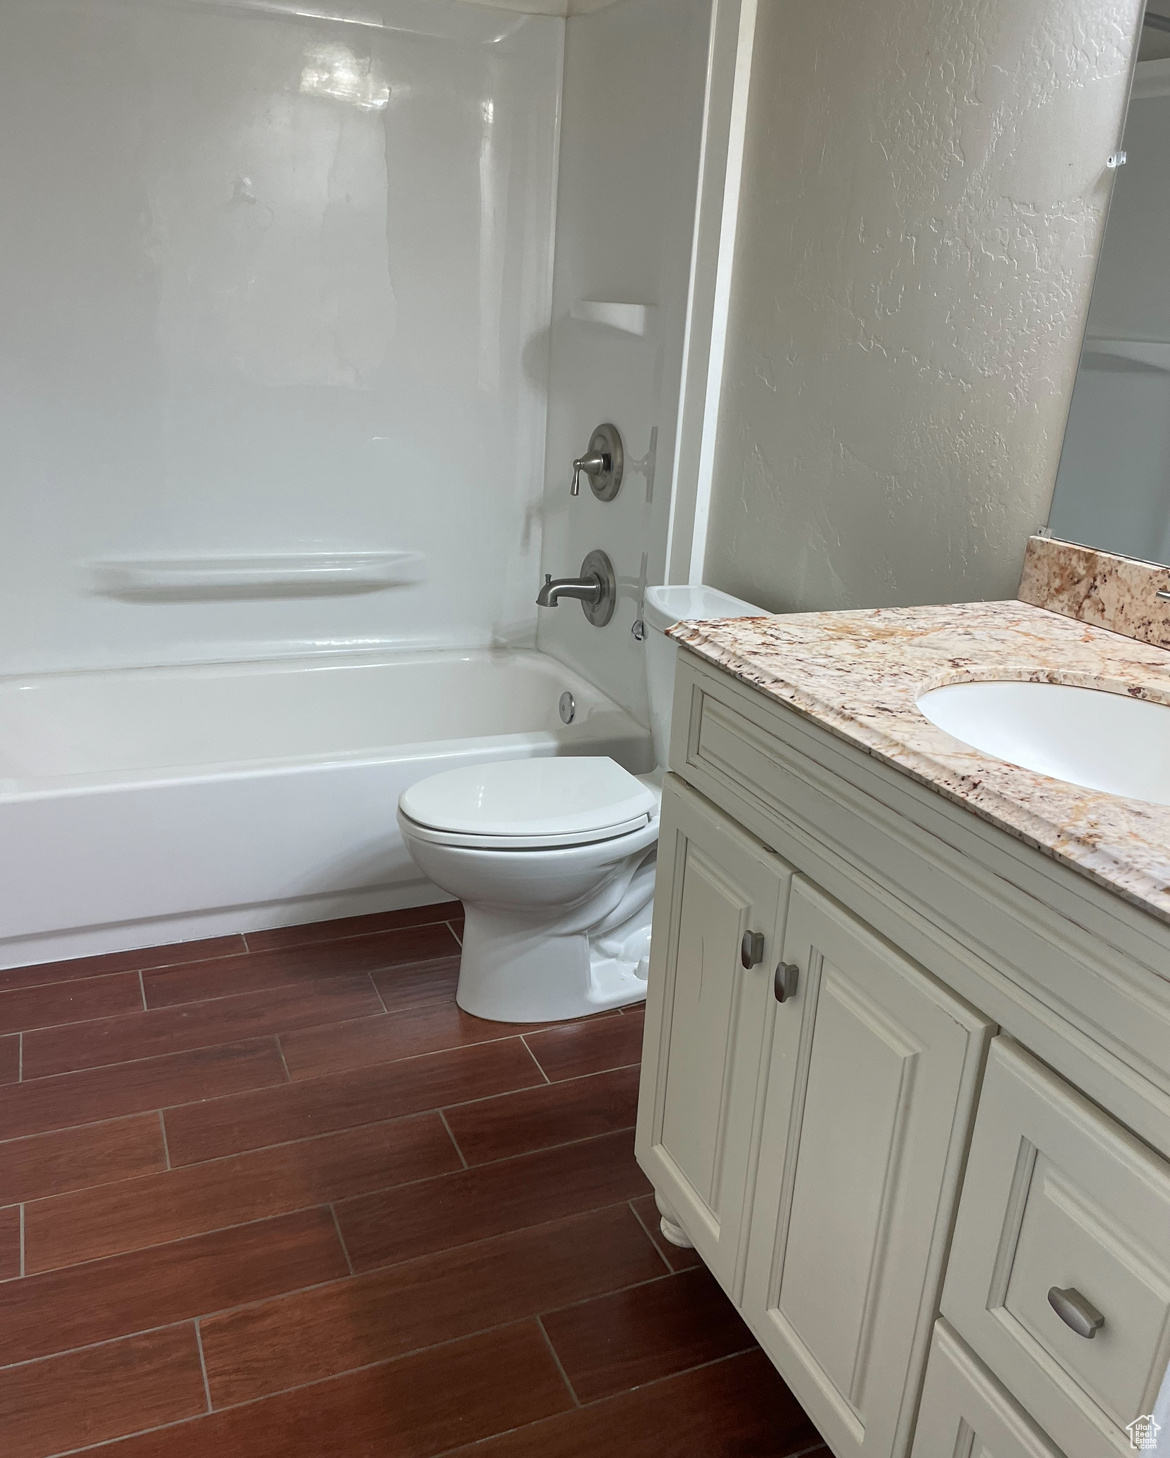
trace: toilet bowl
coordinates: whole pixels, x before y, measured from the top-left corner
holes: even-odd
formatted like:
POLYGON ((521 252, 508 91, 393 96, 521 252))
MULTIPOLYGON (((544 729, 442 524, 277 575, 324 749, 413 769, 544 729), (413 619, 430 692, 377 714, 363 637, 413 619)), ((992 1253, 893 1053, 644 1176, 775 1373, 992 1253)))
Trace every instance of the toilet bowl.
POLYGON ((759 615, 752 605, 706 587, 648 588, 645 609, 648 684, 657 767, 651 775, 635 776, 609 758, 576 756, 493 762, 432 775, 407 789, 399 801, 398 820, 409 853, 429 880, 464 902, 465 926, 456 1002, 468 1013, 498 1021, 539 1022, 569 1019, 643 1000, 646 990, 661 780, 667 758, 676 646, 664 632, 680 619, 759 615))

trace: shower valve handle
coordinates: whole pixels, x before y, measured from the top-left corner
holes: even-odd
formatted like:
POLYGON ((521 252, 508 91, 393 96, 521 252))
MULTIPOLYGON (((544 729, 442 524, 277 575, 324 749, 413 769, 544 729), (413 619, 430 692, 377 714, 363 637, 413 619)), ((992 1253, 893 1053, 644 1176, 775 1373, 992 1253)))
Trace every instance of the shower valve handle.
POLYGON ((580 494, 580 478, 582 473, 592 477, 602 476, 611 470, 611 459, 608 454, 601 452, 591 452, 573 461, 571 495, 575 497, 580 494))

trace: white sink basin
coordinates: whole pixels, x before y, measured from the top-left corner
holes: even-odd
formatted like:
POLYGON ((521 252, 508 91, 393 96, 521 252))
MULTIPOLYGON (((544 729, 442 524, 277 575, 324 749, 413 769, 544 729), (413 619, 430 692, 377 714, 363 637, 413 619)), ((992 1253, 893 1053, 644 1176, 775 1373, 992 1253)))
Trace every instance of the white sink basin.
POLYGON ((1079 786, 1161 805, 1170 805, 1170 707, 1098 690, 1044 683, 996 681, 956 684, 929 691, 917 700, 917 706, 930 722, 973 749, 1015 765, 1079 786))

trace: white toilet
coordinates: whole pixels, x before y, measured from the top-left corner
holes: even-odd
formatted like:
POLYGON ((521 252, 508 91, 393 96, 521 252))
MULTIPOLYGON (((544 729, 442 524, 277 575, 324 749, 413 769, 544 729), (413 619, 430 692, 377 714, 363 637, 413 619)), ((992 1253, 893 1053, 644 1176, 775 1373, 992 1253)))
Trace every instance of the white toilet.
POLYGON ((399 800, 398 821, 411 856, 432 882, 464 902, 466 918, 457 1000, 468 1013, 497 1021, 538 1022, 574 1018, 641 1000, 645 996, 661 780, 668 752, 676 645, 663 634, 680 619, 753 616, 762 610, 703 585, 648 588, 644 608, 648 681, 656 770, 638 778, 609 758, 571 757, 500 761, 441 773, 412 785, 399 800))

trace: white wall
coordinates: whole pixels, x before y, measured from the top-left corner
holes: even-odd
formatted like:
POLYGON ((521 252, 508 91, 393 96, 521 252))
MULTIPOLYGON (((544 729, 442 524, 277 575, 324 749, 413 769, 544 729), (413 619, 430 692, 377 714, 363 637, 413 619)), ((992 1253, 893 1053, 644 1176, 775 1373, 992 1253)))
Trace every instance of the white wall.
POLYGON ((557 576, 576 575, 585 553, 598 546, 610 554, 621 581, 621 601, 609 626, 593 628, 573 601, 540 613, 539 645, 575 668, 648 723, 643 646, 630 636, 644 583, 663 581, 706 85, 712 0, 619 0, 594 14, 570 15, 567 25, 544 510, 543 570, 557 576), (617 499, 601 504, 584 483, 578 498, 569 497, 571 460, 585 451, 592 430, 605 420, 617 424, 626 446, 626 475, 617 499), (569 317, 580 300, 649 304, 656 310, 646 338, 569 317))
POLYGON ((820 0, 814 4, 763 3, 756 35, 729 339, 705 571, 707 581, 773 609, 798 610, 1013 596, 1027 535, 1046 520, 1109 189, 1105 159, 1118 142, 1141 0, 876 0, 820 0))
POLYGON ((0 670, 175 660, 336 643, 532 640, 539 552, 551 236, 564 21, 441 0, 361 0, 359 24, 305 18, 271 0, 210 5, 161 0, 5 0, 0 18, 0 670), (410 548, 427 556, 425 583, 368 596, 193 604, 137 604, 95 595, 89 563, 104 558, 314 550, 410 548))

